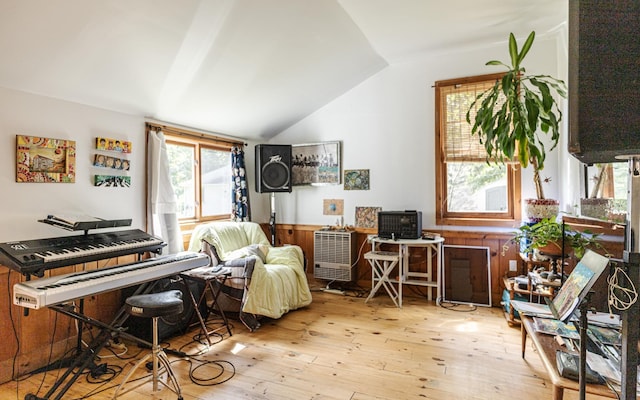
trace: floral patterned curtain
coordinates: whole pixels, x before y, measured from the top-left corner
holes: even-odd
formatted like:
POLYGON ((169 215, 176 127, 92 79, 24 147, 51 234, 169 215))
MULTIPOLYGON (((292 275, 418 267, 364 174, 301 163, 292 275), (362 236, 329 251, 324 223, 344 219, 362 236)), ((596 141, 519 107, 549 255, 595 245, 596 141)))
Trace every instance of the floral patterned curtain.
POLYGON ((249 194, 245 166, 245 160, 243 147, 235 146, 231 149, 232 169, 232 220, 239 222, 251 220, 249 198, 249 194))

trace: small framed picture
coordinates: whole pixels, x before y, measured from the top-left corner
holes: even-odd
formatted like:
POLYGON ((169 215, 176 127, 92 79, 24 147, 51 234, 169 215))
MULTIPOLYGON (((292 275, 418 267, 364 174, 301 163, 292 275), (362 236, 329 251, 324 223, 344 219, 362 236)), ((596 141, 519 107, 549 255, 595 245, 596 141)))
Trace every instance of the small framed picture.
POLYGON ((369 190, 369 169, 358 169, 356 170, 344 170, 344 190, 369 190))
POLYGON ((131 153, 132 147, 131 142, 117 139, 108 138, 100 137, 96 137, 96 150, 114 151, 124 153, 131 153))

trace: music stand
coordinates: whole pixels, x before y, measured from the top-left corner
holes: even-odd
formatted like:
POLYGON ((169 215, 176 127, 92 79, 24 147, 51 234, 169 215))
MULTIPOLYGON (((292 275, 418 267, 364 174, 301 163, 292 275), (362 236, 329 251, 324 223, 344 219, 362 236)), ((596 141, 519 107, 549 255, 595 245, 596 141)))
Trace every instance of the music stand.
POLYGON ((580 352, 579 361, 579 388, 580 400, 585 399, 586 391, 586 346, 587 314, 590 290, 608 265, 609 259, 588 249, 584 256, 578 263, 561 288, 553 300, 545 299, 553 315, 556 319, 566 323, 574 314, 577 308, 579 311, 580 352))
POLYGON ((605 269, 609 262, 609 259, 601 255, 590 250, 587 251, 552 300, 545 298, 550 310, 555 318, 563 322, 567 322, 605 269))

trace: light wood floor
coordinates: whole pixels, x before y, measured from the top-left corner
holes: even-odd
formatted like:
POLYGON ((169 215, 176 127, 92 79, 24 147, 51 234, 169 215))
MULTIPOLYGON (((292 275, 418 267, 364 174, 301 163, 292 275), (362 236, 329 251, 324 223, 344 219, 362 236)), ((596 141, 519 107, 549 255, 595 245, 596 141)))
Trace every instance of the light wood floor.
MULTIPOLYGON (((180 349, 189 354, 200 354, 187 361, 170 356, 173 367, 180 379, 185 400, 204 399, 304 399, 327 400, 468 399, 551 399, 550 383, 535 350, 529 345, 526 359, 521 358, 519 328, 508 326, 500 309, 459 305, 452 309, 438 306, 424 299, 405 297, 403 309, 395 308, 387 296, 379 295, 365 305, 364 298, 337 295, 313 291, 314 301, 310 306, 289 313, 279 320, 266 322, 258 331, 251 333, 239 322, 233 320, 233 336, 225 338, 208 349, 204 345, 191 343, 197 329, 170 341, 171 348, 180 349), (205 384, 220 383, 212 386, 199 386, 189 379, 190 368, 195 378, 208 379, 222 375, 205 384)), ((110 368, 124 367, 124 372, 105 384, 90 384, 83 376, 70 389, 63 399, 89 398, 94 399, 110 399, 117 385, 135 361, 109 358, 97 362, 107 362, 110 368)), ((32 376, 19 382, 13 381, 0 386, 0 399, 23 399, 26 393, 37 393, 42 397, 59 372, 54 371, 32 376)), ((176 399, 175 395, 167 390, 152 394, 150 382, 120 397, 124 399, 176 399)), ((565 400, 578 399, 578 392, 566 391, 565 400)), ((135 355, 140 350, 133 344, 127 355, 135 355)))

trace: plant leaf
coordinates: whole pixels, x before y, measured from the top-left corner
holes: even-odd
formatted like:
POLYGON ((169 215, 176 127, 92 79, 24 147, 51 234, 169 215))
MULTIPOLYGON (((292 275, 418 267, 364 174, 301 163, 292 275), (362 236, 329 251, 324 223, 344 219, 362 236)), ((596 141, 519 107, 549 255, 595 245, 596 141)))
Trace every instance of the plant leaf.
POLYGON ((511 60, 512 66, 512 68, 517 70, 519 65, 518 58, 518 52, 517 43, 515 37, 513 33, 510 33, 509 42, 509 52, 511 60))
POLYGON ((524 44, 518 56, 518 65, 520 64, 525 57, 529 51, 533 43, 535 36, 535 31, 532 31, 529 35, 524 44))

